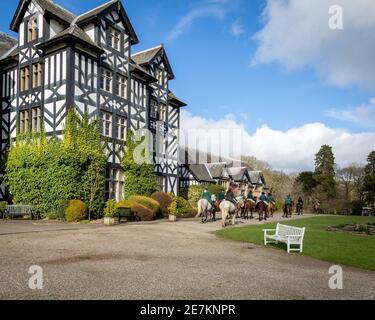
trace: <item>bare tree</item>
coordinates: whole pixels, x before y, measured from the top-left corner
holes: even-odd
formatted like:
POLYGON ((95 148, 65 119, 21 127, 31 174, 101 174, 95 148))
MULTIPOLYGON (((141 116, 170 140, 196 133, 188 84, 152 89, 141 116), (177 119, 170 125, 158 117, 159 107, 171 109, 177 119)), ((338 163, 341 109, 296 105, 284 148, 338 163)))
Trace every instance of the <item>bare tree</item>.
POLYGON ((349 165, 350 166, 337 170, 337 177, 338 181, 342 186, 344 190, 346 200, 349 201, 352 193, 354 190, 361 201, 364 197, 362 188, 363 184, 364 174, 364 167, 356 164, 349 165))

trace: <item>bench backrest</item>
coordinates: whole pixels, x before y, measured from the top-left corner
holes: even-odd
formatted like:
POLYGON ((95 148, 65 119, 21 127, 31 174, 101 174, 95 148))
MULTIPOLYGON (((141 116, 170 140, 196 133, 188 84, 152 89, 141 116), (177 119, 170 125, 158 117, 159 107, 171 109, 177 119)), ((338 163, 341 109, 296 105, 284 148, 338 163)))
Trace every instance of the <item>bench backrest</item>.
POLYGON ((33 208, 32 206, 22 205, 7 205, 6 208, 7 212, 11 214, 15 213, 22 214, 29 214, 32 212, 33 208))
POLYGON ((277 226, 276 231, 276 235, 283 237, 288 236, 286 235, 293 236, 304 236, 305 228, 302 228, 285 225, 278 223, 277 226))

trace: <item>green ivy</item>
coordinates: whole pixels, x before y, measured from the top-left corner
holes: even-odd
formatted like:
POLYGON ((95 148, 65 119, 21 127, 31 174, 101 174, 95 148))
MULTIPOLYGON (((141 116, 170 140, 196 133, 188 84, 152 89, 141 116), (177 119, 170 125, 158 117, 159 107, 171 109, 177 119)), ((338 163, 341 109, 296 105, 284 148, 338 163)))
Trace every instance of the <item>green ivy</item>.
POLYGON ((29 134, 19 136, 15 144, 11 146, 6 163, 6 173, 4 178, 7 186, 13 198, 13 202, 17 204, 33 205, 42 218, 61 218, 61 202, 73 199, 82 199, 93 216, 101 217, 104 205, 103 193, 104 187, 104 172, 106 164, 106 158, 101 146, 99 126, 96 121, 89 122, 86 113, 81 119, 71 108, 67 116, 63 142, 56 138, 47 139, 44 132, 37 135, 29 134))
MULTIPOLYGON (((138 143, 135 141, 134 134, 129 130, 127 137, 127 147, 125 155, 121 163, 121 165, 125 173, 124 188, 125 197, 127 198, 138 195, 145 196, 150 196, 156 191, 158 191, 158 186, 156 180, 155 170, 153 164, 149 164, 145 162, 140 164, 135 162, 134 157, 135 148, 145 141, 142 141, 138 143)), ((142 156, 144 156, 146 151, 144 151, 142 156)))

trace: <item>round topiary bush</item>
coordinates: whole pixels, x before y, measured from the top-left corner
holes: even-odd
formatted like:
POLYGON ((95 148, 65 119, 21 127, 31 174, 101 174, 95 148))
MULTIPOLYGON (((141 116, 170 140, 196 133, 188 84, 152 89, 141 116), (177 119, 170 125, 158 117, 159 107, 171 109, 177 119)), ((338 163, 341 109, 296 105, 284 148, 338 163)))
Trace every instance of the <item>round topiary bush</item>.
MULTIPOLYGON (((151 221, 155 219, 156 219, 156 212, 145 206, 133 200, 127 199, 129 200, 123 200, 117 203, 116 205, 116 209, 119 208, 130 208, 138 217, 142 221, 151 221)), ((160 211, 160 206, 159 209, 160 211)))
POLYGON ((155 219, 155 215, 153 211, 146 207, 141 205, 135 205, 132 209, 136 214, 141 221, 151 221, 155 219))
POLYGON ((150 197, 159 203, 163 217, 167 217, 169 213, 168 210, 169 205, 171 204, 173 199, 171 195, 167 193, 163 192, 156 192, 150 197))
POLYGON ((131 201, 133 201, 151 210, 156 218, 158 216, 161 214, 161 208, 158 202, 155 200, 149 197, 143 196, 133 196, 128 199, 131 201))
POLYGON ((86 217, 87 211, 87 207, 83 201, 79 200, 70 200, 68 206, 65 211, 65 218, 67 222, 78 222, 84 220, 86 217))

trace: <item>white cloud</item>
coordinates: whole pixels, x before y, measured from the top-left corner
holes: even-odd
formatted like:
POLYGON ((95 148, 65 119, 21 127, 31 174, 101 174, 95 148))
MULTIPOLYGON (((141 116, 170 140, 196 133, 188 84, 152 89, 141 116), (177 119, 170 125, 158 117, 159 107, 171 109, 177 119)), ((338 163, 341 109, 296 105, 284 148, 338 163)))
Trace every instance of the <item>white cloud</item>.
POLYGON ((362 105, 354 108, 338 109, 333 109, 326 111, 326 115, 332 118, 342 121, 354 123, 364 127, 375 128, 375 98, 371 98, 368 105, 362 105))
POLYGON ((258 48, 252 61, 252 65, 276 62, 291 70, 306 67, 313 68, 323 79, 332 84, 341 86, 353 84, 368 89, 375 89, 375 66, 374 62, 375 42, 375 0, 369 0, 354 1, 350 0, 336 0, 332 1, 322 0, 307 1, 295 0, 268 0, 263 13, 265 24, 262 30, 257 33, 255 37, 258 43, 258 48), (328 23, 330 18, 329 9, 331 5, 340 5, 343 9, 343 30, 331 30, 328 23))
POLYGON ((222 5, 227 1, 210 1, 209 3, 191 10, 185 15, 181 17, 178 23, 168 35, 167 38, 170 41, 174 40, 179 37, 190 29, 194 22, 199 19, 208 17, 218 19, 223 19, 225 15, 225 6, 222 5))
POLYGON ((240 19, 235 20, 231 26, 230 31, 233 36, 238 37, 245 33, 245 30, 243 25, 240 19))
MULTIPOLYGON (((182 129, 188 138, 188 145, 193 148, 197 147, 195 142, 199 141, 198 149, 206 152, 208 144, 213 154, 221 151, 224 156, 234 154, 251 155, 268 162, 273 168, 288 171, 312 170, 314 166, 314 156, 323 144, 332 145, 336 158, 337 165, 344 166, 354 162, 363 163, 371 151, 375 150, 375 133, 353 133, 343 129, 333 129, 321 123, 311 123, 285 131, 275 130, 266 125, 262 125, 252 134, 248 132, 243 124, 237 121, 234 115, 229 115, 221 120, 207 119, 193 115, 187 111, 183 111, 181 121, 182 129)), ((180 142, 184 145, 184 139, 180 142)))

